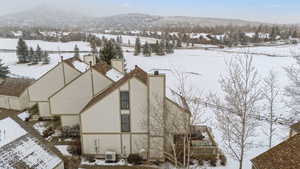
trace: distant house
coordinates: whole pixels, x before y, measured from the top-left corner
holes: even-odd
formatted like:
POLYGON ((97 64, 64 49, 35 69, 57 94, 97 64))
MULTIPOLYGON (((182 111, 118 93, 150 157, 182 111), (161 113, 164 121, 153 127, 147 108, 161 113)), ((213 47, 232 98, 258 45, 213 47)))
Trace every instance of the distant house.
POLYGON ((190 112, 173 101, 166 97, 166 79, 165 75, 157 73, 151 74, 146 73, 140 68, 136 66, 134 70, 126 74, 121 78, 96 95, 83 109, 80 114, 82 153, 88 155, 94 155, 103 159, 105 153, 109 151, 126 156, 131 153, 139 153, 143 152, 146 159, 164 159, 165 152, 171 152, 170 143, 174 141, 174 135, 189 132, 189 122, 190 112), (171 128, 176 123, 176 129, 171 128), (171 132, 167 130, 170 127, 171 132))
POLYGON ((30 102, 27 88, 34 82, 32 79, 20 78, 7 78, 0 81, 0 108, 10 109, 13 110, 23 110, 30 107, 30 102))
POLYGON ((55 148, 45 144, 38 138, 34 136, 36 135, 30 131, 32 130, 24 128, 24 124, 20 124, 22 120, 17 120, 10 117, 5 117, 7 118, 0 119, 0 168, 3 169, 64 169, 64 165, 63 160, 55 152, 55 148))
POLYGON ((280 144, 272 148, 266 152, 258 156, 251 160, 251 161, 253 165, 253 169, 299 169, 300 167, 300 134, 296 134, 280 144))
POLYGON ((293 124, 290 128, 290 137, 291 137, 299 133, 300 133, 300 122, 293 124))
MULTIPOLYGON (((59 90, 49 97, 51 115, 60 116, 62 126, 71 126, 79 124, 79 114, 84 107, 93 97, 113 83, 117 80, 123 77, 123 68, 120 68, 121 72, 112 67, 105 63, 101 62, 93 66, 59 90)), ((119 60, 115 60, 111 62, 117 65, 120 61, 119 65, 123 65, 123 61, 119 60)))
POLYGON ((86 71, 89 67, 89 65, 81 61, 80 59, 74 57, 69 59, 63 60, 50 70, 34 82, 28 89, 30 100, 32 102, 38 105, 40 116, 45 117, 49 117, 51 116, 50 111, 49 101, 49 97, 65 86, 68 83, 86 71))

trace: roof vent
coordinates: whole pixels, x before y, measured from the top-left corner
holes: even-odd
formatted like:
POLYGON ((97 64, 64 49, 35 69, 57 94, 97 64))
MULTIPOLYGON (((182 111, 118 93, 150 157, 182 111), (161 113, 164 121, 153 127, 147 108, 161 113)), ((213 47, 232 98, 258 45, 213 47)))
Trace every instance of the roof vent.
POLYGON ((154 75, 157 75, 155 76, 159 75, 159 71, 154 71, 154 75))

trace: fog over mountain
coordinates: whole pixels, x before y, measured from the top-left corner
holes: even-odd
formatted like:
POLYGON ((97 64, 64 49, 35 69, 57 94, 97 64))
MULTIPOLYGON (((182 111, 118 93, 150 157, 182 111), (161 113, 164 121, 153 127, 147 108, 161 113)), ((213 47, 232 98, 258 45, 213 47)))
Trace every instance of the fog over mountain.
POLYGON ((259 25, 264 23, 235 19, 229 19, 211 18, 199 17, 177 16, 158 16, 145 14, 135 13, 123 14, 111 16, 103 17, 95 17, 82 15, 77 12, 73 12, 67 11, 61 9, 50 7, 38 7, 28 10, 12 14, 6 15, 0 17, 0 26, 33 27, 40 27, 63 28, 72 28, 95 29, 140 29, 158 27, 178 27, 185 26, 185 27, 202 26, 235 25, 241 26, 248 25, 259 25))

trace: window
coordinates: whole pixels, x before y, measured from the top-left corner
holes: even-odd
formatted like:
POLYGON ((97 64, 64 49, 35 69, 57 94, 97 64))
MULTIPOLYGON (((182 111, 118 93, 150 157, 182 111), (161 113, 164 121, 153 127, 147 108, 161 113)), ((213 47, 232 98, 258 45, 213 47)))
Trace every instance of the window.
POLYGON ((128 114, 121 114, 121 132, 130 132, 130 115, 128 114))
POLYGON ((120 94, 120 105, 122 110, 128 110, 129 108, 129 92, 127 91, 121 91, 120 94))

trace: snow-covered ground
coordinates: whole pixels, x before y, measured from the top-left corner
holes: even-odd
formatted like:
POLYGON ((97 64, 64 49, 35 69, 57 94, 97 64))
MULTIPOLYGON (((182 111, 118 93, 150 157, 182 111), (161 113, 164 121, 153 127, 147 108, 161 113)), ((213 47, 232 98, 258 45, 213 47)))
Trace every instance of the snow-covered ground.
POLYGON ((259 54, 273 55, 275 56, 282 57, 300 55, 300 44, 296 45, 291 45, 273 46, 258 47, 242 48, 229 48, 223 49, 226 51, 243 52, 247 52, 259 54))
MULTIPOLYGON (((137 36, 121 35, 123 43, 126 44, 128 44, 130 41, 130 45, 133 46, 135 43, 137 36)), ((115 41, 118 35, 106 34, 102 34, 96 33, 98 34, 93 34, 99 38, 102 38, 103 36, 108 39, 115 39, 115 41)), ((151 43, 155 43, 157 39, 153 38, 145 37, 140 37, 141 44, 144 44, 146 42, 151 43)))
MULTIPOLYGON (((175 88, 177 82, 173 72, 175 70, 182 72, 191 77, 187 84, 197 88, 207 94, 210 92, 221 94, 221 91, 218 82, 219 77, 226 72, 226 66, 225 62, 235 57, 239 57, 239 54, 225 52, 218 50, 204 50, 192 49, 176 50, 174 54, 163 56, 155 56, 149 57, 137 56, 133 56, 133 48, 123 48, 124 51, 132 51, 124 53, 127 63, 128 68, 132 69, 136 64, 148 72, 154 72, 154 70, 159 70, 167 75, 167 88, 175 88)), ((254 55, 254 63, 261 77, 264 77, 271 70, 275 71, 278 78, 280 87, 285 87, 289 83, 283 68, 294 63, 294 59, 290 57, 270 57, 263 55, 254 55)), ((57 54, 50 54, 51 60, 50 65, 37 65, 33 66, 23 65, 17 65, 17 56, 13 53, 0 53, 0 57, 8 67, 9 66, 12 73, 18 75, 31 77, 36 79, 42 75, 57 64, 60 59, 57 54)), ((258 133, 254 144, 261 145, 247 153, 244 164, 246 169, 250 169, 251 167, 250 159, 267 150, 267 141, 266 137, 263 133, 262 129, 267 125, 261 122, 261 126, 257 129, 258 133)), ((290 49, 287 45, 282 47, 262 47, 248 48, 257 53, 261 50, 272 54, 289 56, 290 49)), ((213 113, 207 113, 207 117, 212 119, 206 124, 213 128, 213 132, 221 148, 223 147, 221 135, 217 129, 217 122, 214 118, 213 113)), ((278 143, 287 136, 288 132, 286 128, 278 126, 278 133, 280 133, 276 138, 275 142, 278 143)), ((232 169, 237 168, 238 163, 230 158, 229 159, 227 167, 220 167, 214 169, 232 169)), ((68 58, 73 56, 73 54, 64 54, 64 58, 68 58)), ((60 46, 61 50, 66 49, 58 44, 54 45, 55 46, 60 46)), ((245 50, 237 48, 232 50, 245 50)), ((284 113, 284 110, 280 109, 281 113, 284 113)), ((299 45, 295 47, 299 49, 299 45)), ((49 48, 46 45, 45 48, 49 48)))

